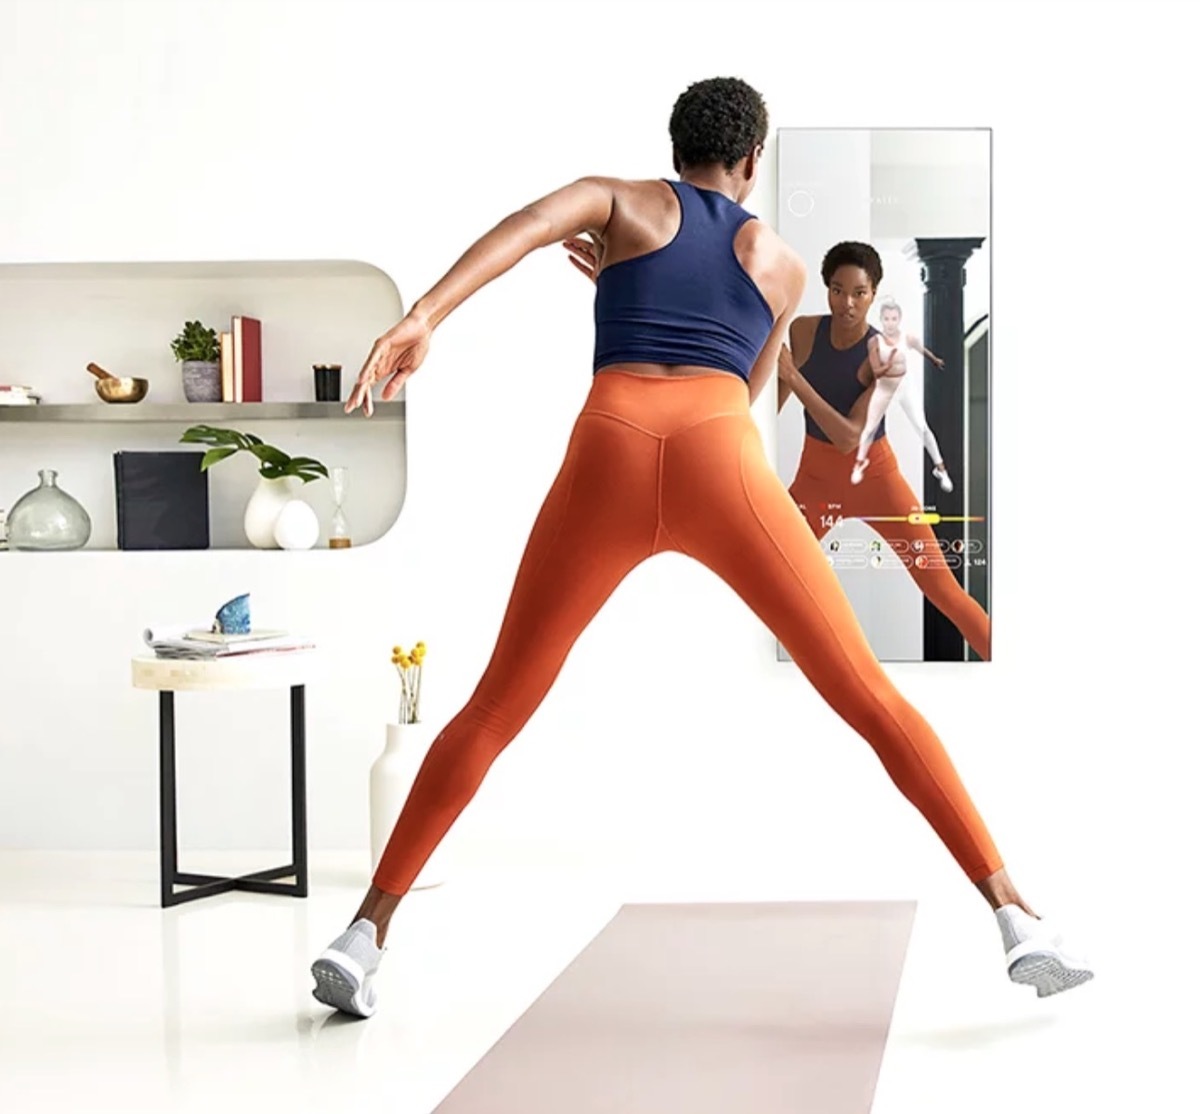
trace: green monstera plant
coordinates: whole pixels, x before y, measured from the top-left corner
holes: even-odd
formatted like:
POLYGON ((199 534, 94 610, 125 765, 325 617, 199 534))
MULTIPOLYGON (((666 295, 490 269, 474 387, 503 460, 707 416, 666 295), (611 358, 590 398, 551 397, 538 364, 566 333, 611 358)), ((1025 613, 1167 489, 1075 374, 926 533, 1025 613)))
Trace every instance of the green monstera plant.
POLYGON ((201 470, 205 470, 240 451, 250 452, 260 461, 259 474, 265 479, 271 480, 292 477, 300 478, 305 484, 322 476, 328 478, 328 470, 324 464, 310 457, 293 457, 273 446, 266 444, 256 435, 204 425, 197 425, 188 428, 180 439, 182 443, 195 443, 213 445, 201 460, 201 470))

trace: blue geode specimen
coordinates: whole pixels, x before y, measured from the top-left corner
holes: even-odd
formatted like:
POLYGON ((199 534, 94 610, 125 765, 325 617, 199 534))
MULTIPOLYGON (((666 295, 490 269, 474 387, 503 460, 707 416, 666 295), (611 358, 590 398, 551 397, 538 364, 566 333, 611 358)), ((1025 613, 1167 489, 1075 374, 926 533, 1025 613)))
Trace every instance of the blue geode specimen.
POLYGON ((232 599, 226 603, 217 611, 213 627, 214 632, 228 634, 248 634, 251 630, 249 595, 243 594, 232 599))

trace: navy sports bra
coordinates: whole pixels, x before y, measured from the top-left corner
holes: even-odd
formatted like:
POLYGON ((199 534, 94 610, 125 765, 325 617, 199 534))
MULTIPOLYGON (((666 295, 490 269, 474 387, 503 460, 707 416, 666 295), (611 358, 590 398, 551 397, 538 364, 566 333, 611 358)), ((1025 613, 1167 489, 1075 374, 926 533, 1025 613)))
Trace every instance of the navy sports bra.
MULTIPOLYGON (((813 339, 811 352, 804 366, 799 369, 820 397, 843 416, 847 416, 858 398, 867 390, 858 379, 857 374, 860 367, 867 358, 870 338, 878 331, 870 325, 862 338, 848 349, 836 349, 830 341, 831 315, 824 315, 819 319, 813 339)), ((829 438, 806 409, 805 413, 806 433, 820 441, 830 442, 829 438)), ((885 419, 881 419, 872 440, 878 440, 886 434, 885 419)))
POLYGON ((720 192, 662 178, 674 189, 681 207, 681 223, 673 240, 656 250, 603 267, 597 279, 594 307, 595 333, 593 372, 615 363, 632 362, 697 365, 729 371, 746 380, 774 324, 774 314, 762 294, 734 254, 733 241, 738 229, 754 215, 720 192))

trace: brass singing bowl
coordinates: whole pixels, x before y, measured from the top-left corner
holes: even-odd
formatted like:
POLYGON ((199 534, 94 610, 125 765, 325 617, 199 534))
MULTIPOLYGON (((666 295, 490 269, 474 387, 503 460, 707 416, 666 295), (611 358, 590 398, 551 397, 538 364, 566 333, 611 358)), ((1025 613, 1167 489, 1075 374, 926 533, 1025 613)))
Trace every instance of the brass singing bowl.
POLYGON ((99 397, 104 401, 110 403, 135 403, 140 401, 147 395, 149 384, 148 380, 143 378, 117 377, 96 379, 94 386, 99 397))

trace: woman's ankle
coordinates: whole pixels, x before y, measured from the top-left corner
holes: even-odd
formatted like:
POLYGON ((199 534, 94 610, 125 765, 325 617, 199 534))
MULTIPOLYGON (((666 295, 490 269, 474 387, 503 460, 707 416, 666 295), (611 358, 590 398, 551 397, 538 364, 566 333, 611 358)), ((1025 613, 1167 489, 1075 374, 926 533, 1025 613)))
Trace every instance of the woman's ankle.
POLYGON ((364 919, 375 925, 376 939, 376 946, 381 947, 389 929, 391 917, 400 901, 398 896, 381 890, 373 883, 355 915, 354 920, 364 919))
POLYGON ((994 911, 1006 905, 1015 905, 1031 916, 1037 918, 1038 916, 1021 897, 1009 878, 1005 869, 1001 869, 975 884, 994 911))

